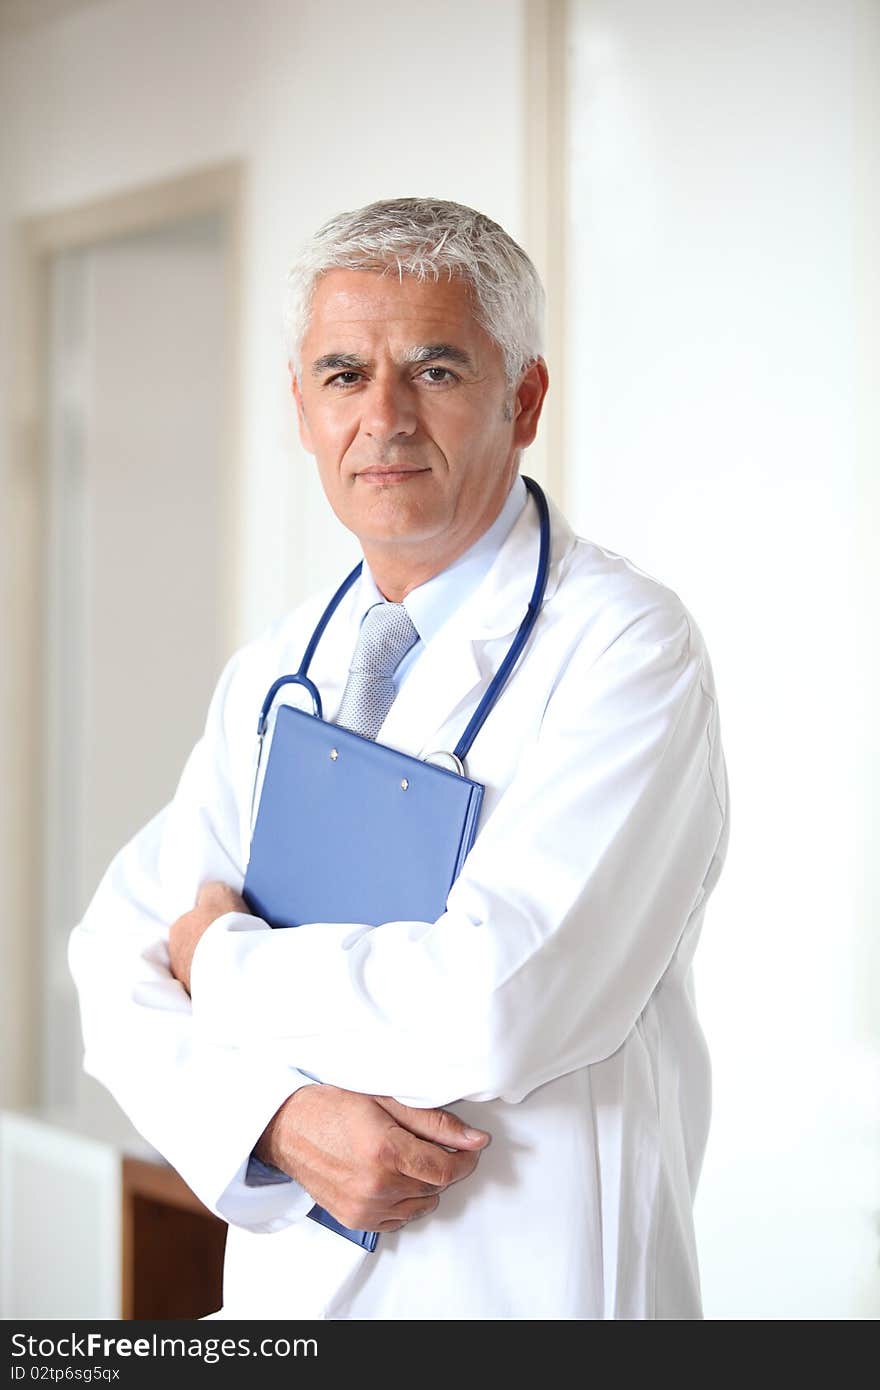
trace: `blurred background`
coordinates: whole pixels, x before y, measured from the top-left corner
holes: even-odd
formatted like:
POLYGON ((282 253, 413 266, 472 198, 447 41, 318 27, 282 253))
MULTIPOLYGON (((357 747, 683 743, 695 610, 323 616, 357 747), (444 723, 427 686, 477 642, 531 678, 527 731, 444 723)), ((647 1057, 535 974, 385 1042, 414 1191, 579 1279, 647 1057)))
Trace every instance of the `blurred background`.
POLYGON ((203 1224, 176 1238, 193 1251, 221 1238, 132 1138, 108 1098, 81 1075, 78 1019, 65 942, 113 852, 170 797, 227 654, 356 559, 356 543, 334 520, 296 435, 280 325, 285 272, 296 246, 330 214, 384 197, 424 193, 475 205, 503 224, 533 256, 548 285, 549 413, 523 468, 544 482, 580 534, 621 553, 677 591, 700 623, 714 661, 731 789, 732 832, 728 864, 710 905, 696 964, 698 1004, 714 1062, 714 1116, 696 1208, 706 1317, 714 1319, 864 1319, 880 1314, 878 867, 871 845, 878 767, 876 629, 880 566, 875 542, 880 402, 880 0, 455 0, 423 9, 400 0, 0 0, 0 875, 5 899, 0 924, 0 1317, 153 1316, 208 1307, 156 1302, 173 1221, 203 1224))

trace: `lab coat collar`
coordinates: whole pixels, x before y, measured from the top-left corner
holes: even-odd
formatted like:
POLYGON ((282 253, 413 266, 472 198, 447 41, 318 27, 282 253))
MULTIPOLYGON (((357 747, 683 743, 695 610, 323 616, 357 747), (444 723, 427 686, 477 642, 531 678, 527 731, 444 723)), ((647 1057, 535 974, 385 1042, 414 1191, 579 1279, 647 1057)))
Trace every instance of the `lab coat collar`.
MULTIPOLYGON (((462 633, 481 641, 514 633, 524 616, 533 589, 537 571, 540 527, 536 502, 530 495, 484 580, 453 616, 450 622, 460 621, 462 633)), ((561 564, 574 543, 575 537, 567 521, 548 496, 551 534, 550 563, 544 601, 550 599, 558 584, 561 564)))
MULTIPOLYGON (((402 687, 378 735, 379 741, 422 757, 438 748, 437 736, 478 684, 488 683, 506 653, 488 654, 484 648, 494 639, 512 637, 523 618, 534 586, 538 560, 539 521, 537 507, 531 495, 484 579, 431 640, 402 687)), ((563 564, 576 539, 565 519, 548 497, 551 531, 551 551, 545 602, 551 599, 558 585, 563 564)))

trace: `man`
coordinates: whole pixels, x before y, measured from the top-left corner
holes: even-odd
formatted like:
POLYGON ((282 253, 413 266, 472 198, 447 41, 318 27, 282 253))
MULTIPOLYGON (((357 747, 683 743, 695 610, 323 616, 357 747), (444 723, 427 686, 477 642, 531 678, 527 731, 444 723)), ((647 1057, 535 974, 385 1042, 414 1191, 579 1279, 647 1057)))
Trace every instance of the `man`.
MULTIPOLYGON (((709 1066, 693 1000, 691 959, 727 844, 727 788, 710 664, 698 629, 676 595, 615 554, 577 538, 552 503, 550 569, 543 607, 524 654, 468 756, 468 775, 486 786, 477 838, 437 922, 315 923, 273 932, 238 897, 248 859, 254 724, 267 688, 296 666, 330 592, 316 596, 229 662, 173 801, 115 859, 71 942, 71 965, 80 990, 88 1070, 109 1087, 139 1128, 229 1226, 224 1293, 226 1316, 352 1318, 696 1318, 702 1314, 691 1208, 709 1123, 709 1066), (381 1232, 373 1254, 305 1216, 316 1201, 345 1225, 381 1232)), ((333 219, 306 247, 293 271, 289 355, 300 428, 334 512, 362 543, 365 569, 330 621, 310 667, 328 718, 418 757, 454 746, 509 647, 531 593, 538 553, 537 511, 519 474, 521 452, 534 440, 548 379, 539 344, 541 288, 526 254, 491 220, 456 204, 416 199, 385 202, 333 219), (387 618, 401 642, 378 688, 368 649, 374 624, 387 618)))

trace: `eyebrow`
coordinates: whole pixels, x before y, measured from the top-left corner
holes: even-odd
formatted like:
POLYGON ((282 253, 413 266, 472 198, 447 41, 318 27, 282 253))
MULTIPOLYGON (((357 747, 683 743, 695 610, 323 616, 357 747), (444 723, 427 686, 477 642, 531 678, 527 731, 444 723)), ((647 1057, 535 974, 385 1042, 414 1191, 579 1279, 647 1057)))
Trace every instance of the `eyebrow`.
POLYGON ((312 374, 318 376, 329 370, 362 370, 368 367, 368 362, 355 354, 329 353, 317 359, 312 366, 312 374))
POLYGON ((411 363, 427 363, 442 360, 454 362, 468 369, 473 369, 473 361, 470 355, 463 349, 447 343, 435 343, 413 347, 405 353, 404 360, 411 363))
MULTIPOLYGON (((465 350, 448 343, 432 343, 412 347, 404 353, 403 362, 413 364, 424 364, 443 360, 455 363, 470 371, 474 369, 473 359, 465 350)), ((328 371, 367 370, 371 363, 356 354, 342 353, 328 353, 315 360, 311 368, 312 376, 319 376, 328 371)))

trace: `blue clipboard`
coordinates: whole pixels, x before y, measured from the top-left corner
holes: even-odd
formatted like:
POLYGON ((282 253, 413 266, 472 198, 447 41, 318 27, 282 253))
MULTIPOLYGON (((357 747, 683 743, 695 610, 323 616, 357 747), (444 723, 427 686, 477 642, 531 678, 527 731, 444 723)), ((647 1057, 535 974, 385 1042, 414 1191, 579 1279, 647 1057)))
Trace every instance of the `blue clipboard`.
MULTIPOLYGON (((537 576, 526 613, 502 663, 452 754, 445 754, 453 769, 426 762, 323 720, 320 693, 307 675, 311 659, 334 610, 361 572, 360 563, 339 586, 314 630, 298 672, 276 679, 266 696, 258 722, 254 797, 268 718, 279 690, 292 682, 310 690, 313 713, 284 705, 277 712, 242 893, 251 911, 278 929, 310 922, 350 922, 376 925, 395 920, 434 921, 445 911, 446 900, 476 835, 484 787, 464 774, 465 757, 515 666, 541 609, 549 566, 550 536, 548 507, 543 492, 531 478, 523 478, 538 507, 541 528, 537 576)), ((379 1233, 347 1229, 316 1203, 308 1216, 372 1252, 379 1233)))

